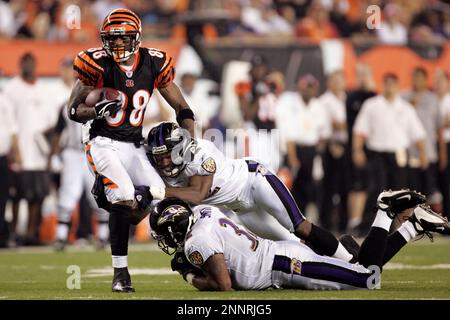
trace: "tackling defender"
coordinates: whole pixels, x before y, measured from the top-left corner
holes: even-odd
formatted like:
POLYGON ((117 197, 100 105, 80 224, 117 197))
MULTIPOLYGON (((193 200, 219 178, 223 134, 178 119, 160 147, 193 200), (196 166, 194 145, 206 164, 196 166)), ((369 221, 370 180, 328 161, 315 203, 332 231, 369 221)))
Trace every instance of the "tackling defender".
MULTIPOLYGON (((163 194, 167 197, 177 197, 192 204, 207 204, 224 207, 238 213, 239 220, 248 228, 260 236, 270 238, 274 240, 298 240, 292 233, 298 237, 305 240, 317 253, 335 257, 350 262, 354 257, 331 233, 309 222, 303 215, 289 191, 279 178, 262 164, 251 160, 226 158, 222 153, 212 142, 201 139, 196 140, 195 154, 190 151, 191 141, 188 137, 183 136, 182 131, 175 123, 165 122, 151 129, 148 136, 148 157, 153 166, 157 169, 161 176, 168 186, 154 194, 163 194)), ((151 200, 155 188, 149 191, 151 200)))
POLYGON ((158 90, 176 112, 178 123, 193 134, 194 128, 194 115, 182 95, 177 85, 172 82, 175 74, 173 59, 165 52, 157 49, 141 47, 141 21, 135 13, 126 9, 116 9, 109 13, 104 20, 100 31, 103 47, 90 49, 80 52, 75 59, 74 66, 78 79, 73 89, 68 106, 68 114, 71 120, 84 123, 92 119, 86 150, 87 158, 95 175, 104 179, 106 197, 111 204, 109 222, 113 271, 112 292, 134 292, 128 269, 128 258, 129 218, 133 207, 135 190, 133 185, 164 186, 163 182, 155 170, 148 162, 143 148, 142 123, 145 110, 154 89, 158 90), (85 102, 87 96, 94 88, 109 87, 120 91, 120 99, 110 100, 103 98, 93 107, 88 106, 85 102))
POLYGON ((200 290, 216 291, 239 290, 262 290, 268 288, 293 288, 315 290, 371 289, 380 288, 380 274, 383 266, 409 241, 419 234, 434 232, 450 235, 450 223, 423 204, 415 205, 421 196, 411 191, 402 190, 384 192, 379 195, 377 216, 367 237, 360 248, 358 263, 349 263, 338 259, 317 255, 308 247, 297 241, 272 241, 258 237, 232 221, 214 207, 203 205, 197 206, 192 211, 188 204, 178 198, 168 198, 160 202, 149 218, 152 229, 152 234, 165 253, 179 249, 172 261, 172 269, 178 271, 188 283, 200 290), (411 215, 394 234, 388 235, 389 229, 394 218, 402 211, 415 206, 411 215))

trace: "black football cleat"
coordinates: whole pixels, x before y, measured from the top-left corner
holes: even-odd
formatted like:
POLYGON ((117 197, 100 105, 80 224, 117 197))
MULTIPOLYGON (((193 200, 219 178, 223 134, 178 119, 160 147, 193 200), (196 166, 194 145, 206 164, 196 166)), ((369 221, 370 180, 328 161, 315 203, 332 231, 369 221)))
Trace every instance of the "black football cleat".
POLYGON ((131 278, 128 271, 128 268, 124 267, 126 268, 114 268, 114 276, 112 284, 112 292, 117 292, 130 293, 135 292, 135 290, 132 285, 131 280, 131 278))
POLYGON ((427 235, 433 242, 433 237, 432 232, 446 235, 450 235, 450 223, 447 219, 436 213, 427 205, 419 205, 414 209, 413 213, 409 219, 418 233, 427 235))
POLYGON ((420 193, 412 190, 406 189, 391 191, 393 190, 386 190, 380 193, 377 200, 377 208, 387 213, 389 217, 393 219, 396 215, 402 212, 407 209, 416 207, 417 205, 422 204, 426 202, 426 197, 420 193))
POLYGON ((348 234, 343 234, 339 239, 339 240, 344 247, 349 253, 353 255, 353 257, 349 262, 351 263, 355 263, 359 261, 359 255, 360 246, 352 236, 348 234))

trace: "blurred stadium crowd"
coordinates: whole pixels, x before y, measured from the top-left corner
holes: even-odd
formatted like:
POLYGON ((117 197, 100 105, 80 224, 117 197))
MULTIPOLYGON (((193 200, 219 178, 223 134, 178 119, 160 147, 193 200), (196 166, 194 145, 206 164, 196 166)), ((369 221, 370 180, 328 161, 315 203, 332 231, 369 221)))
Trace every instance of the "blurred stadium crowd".
POLYGON ((195 20, 209 21, 202 32, 209 37, 228 36, 239 38, 250 35, 288 37, 314 42, 332 38, 352 38, 356 41, 395 44, 405 44, 409 41, 420 43, 443 43, 450 35, 450 11, 445 1, 431 0, 408 1, 404 0, 391 1, 375 0, 187 0, 156 0, 150 1, 128 0, 3 0, 0 3, 0 36, 11 38, 43 39, 51 41, 81 41, 98 36, 98 26, 108 12, 116 8, 129 8, 138 14, 142 19, 144 37, 157 38, 186 37, 186 25, 195 20), (76 5, 81 9, 82 32, 72 32, 66 28, 68 7, 76 5), (367 7, 375 5, 383 9, 382 29, 368 29, 366 24, 368 12, 367 7))
MULTIPOLYGON (((377 90, 370 65, 356 64, 356 85, 349 89, 344 71, 337 69, 326 74, 324 83, 310 73, 302 74, 293 88, 287 88, 284 71, 273 69, 265 56, 254 54, 239 70, 246 75, 232 84, 232 94, 236 102, 238 115, 228 116, 224 112, 226 102, 219 88, 223 85, 190 68, 199 58, 191 47, 177 64, 177 81, 196 116, 200 133, 212 128, 225 133, 227 128, 268 130, 281 139, 279 146, 265 148, 265 154, 257 155, 273 165, 292 192, 302 211, 315 217, 320 225, 337 233, 351 232, 356 235, 364 235, 372 221, 376 196, 381 189, 409 186, 426 194, 434 209, 450 217, 450 86, 448 72, 438 69, 432 74, 419 66, 409 74, 411 87, 402 91, 396 73, 386 74, 377 90)), ((98 25, 112 9, 124 7, 135 11, 142 19, 144 41, 156 39, 183 40, 197 49, 196 37, 210 40, 256 38, 264 40, 275 37, 282 41, 302 41, 319 45, 323 40, 347 38, 359 44, 384 44, 400 46, 413 43, 422 46, 446 45, 450 35, 450 5, 444 1, 286 0, 160 0, 150 1, 128 0, 72 1, 60 0, 1 0, 0 5, 0 39, 26 39, 53 42, 81 42, 98 39, 98 25), (67 7, 75 4, 81 9, 81 30, 68 30, 66 23, 67 7), (381 10, 381 28, 371 29, 366 26, 369 5, 378 5, 381 10)), ((63 150, 82 149, 71 142, 64 106, 74 80, 70 58, 77 52, 69 53, 60 64, 60 77, 43 91, 36 73, 38 62, 32 53, 24 54, 20 60, 20 75, 0 81, 0 247, 41 244, 40 230, 46 211, 59 211, 64 205, 58 192, 63 164, 63 150), (26 204, 27 226, 22 230, 18 227, 20 203, 24 200, 26 204)), ((144 134, 153 125, 161 121, 174 120, 174 114, 159 95, 155 94, 147 108, 144 134)), ((80 198, 77 234, 72 239, 89 239, 95 231, 92 226, 88 187, 85 195, 80 198)), ((251 140, 251 144, 266 146, 266 140, 251 140)), ((241 155, 253 155, 247 145, 241 155)), ((103 217, 93 224, 105 223, 103 217)))

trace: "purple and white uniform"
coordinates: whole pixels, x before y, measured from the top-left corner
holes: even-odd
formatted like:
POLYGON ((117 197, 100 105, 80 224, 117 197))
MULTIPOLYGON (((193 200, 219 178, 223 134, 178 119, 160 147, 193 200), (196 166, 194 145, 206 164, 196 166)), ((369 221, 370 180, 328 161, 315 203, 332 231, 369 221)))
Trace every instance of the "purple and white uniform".
POLYGON ((293 288, 318 290, 366 289, 371 271, 358 264, 353 264, 334 258, 317 255, 310 248, 298 241, 274 241, 258 237, 243 226, 229 219, 215 207, 204 205, 200 205, 193 208, 194 216, 194 222, 186 237, 184 248, 185 254, 193 265, 200 267, 214 254, 223 254, 231 279, 233 288, 239 290, 262 290, 270 287, 277 288, 293 288))
POLYGON ((221 207, 236 212, 241 223, 260 236, 276 240, 299 240, 293 233, 296 227, 302 223, 305 219, 288 189, 276 175, 269 169, 256 161, 247 159, 234 159, 228 158, 210 141, 199 139, 197 151, 192 162, 188 163, 182 172, 176 177, 172 178, 162 177, 166 184, 172 187, 188 187, 190 177, 198 175, 213 175, 213 180, 209 195, 202 203, 221 207))

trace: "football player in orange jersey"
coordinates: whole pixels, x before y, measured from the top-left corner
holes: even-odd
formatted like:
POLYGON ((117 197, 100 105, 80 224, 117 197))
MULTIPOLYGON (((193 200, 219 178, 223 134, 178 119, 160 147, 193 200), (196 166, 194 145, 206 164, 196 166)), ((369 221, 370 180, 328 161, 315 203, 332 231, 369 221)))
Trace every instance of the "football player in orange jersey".
POLYGON ((194 115, 177 86, 173 81, 175 72, 173 59, 165 52, 157 49, 141 47, 141 20, 135 13, 126 9, 115 9, 107 15, 101 27, 101 40, 104 47, 88 49, 79 53, 75 59, 74 66, 78 79, 72 91, 68 107, 68 113, 71 120, 90 124, 89 137, 85 139, 87 159, 94 174, 103 182, 109 206, 110 218, 109 222, 112 259, 114 274, 112 285, 112 292, 134 292, 128 269, 128 245, 130 217, 135 201, 135 185, 150 186, 154 202, 164 198, 164 184, 159 175, 147 160, 143 145, 142 124, 145 110, 154 89, 158 90, 176 112, 177 122, 193 136, 194 130, 194 115), (120 93, 120 97, 114 100, 109 100, 103 95, 94 106, 88 106, 85 102, 87 96, 94 89, 103 87, 115 88, 120 93))

